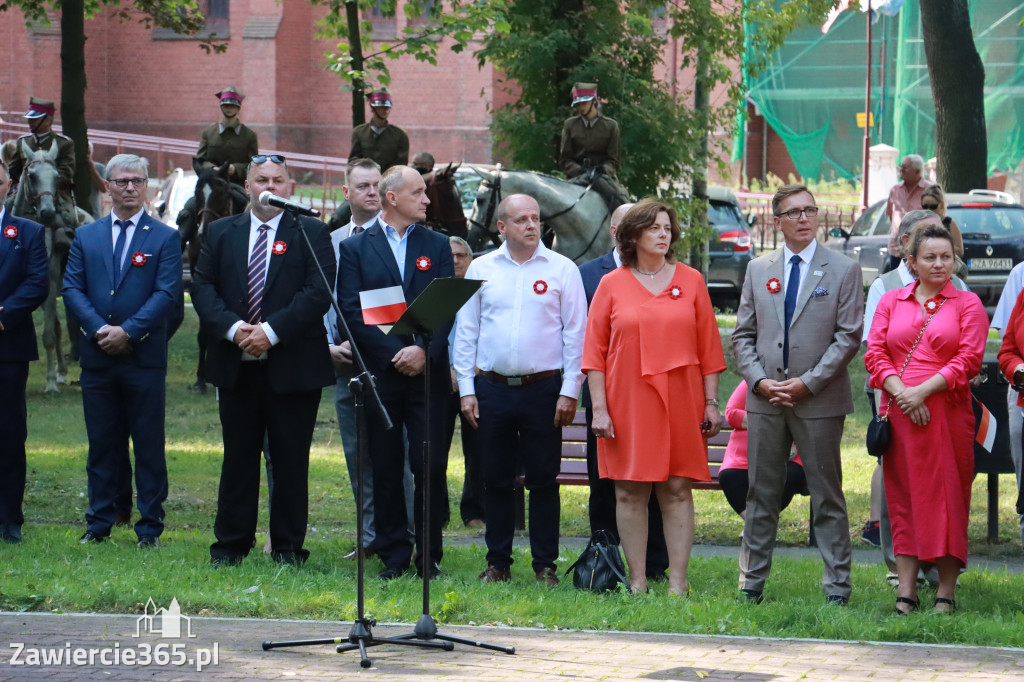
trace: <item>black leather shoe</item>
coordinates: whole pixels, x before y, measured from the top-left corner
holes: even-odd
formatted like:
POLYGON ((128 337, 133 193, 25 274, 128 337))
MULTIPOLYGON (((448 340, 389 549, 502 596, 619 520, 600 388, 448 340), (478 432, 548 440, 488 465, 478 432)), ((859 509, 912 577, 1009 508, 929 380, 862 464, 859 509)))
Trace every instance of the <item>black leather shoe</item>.
POLYGON ((408 569, 408 565, 403 567, 386 567, 378 574, 378 578, 382 580, 392 580, 401 577, 408 569))
POLYGON ((101 543, 109 537, 108 535, 103 535, 87 530, 79 539, 79 544, 97 543, 101 543))
POLYGON ((211 566, 215 568, 220 568, 224 567, 237 566, 241 564, 245 556, 219 556, 217 557, 211 557, 211 566))
POLYGON ((761 591, 746 589, 740 589, 739 592, 749 603, 757 605, 763 603, 763 595, 761 591))
MULTIPOLYGON (((430 562, 429 567, 429 577, 432 581, 440 578, 444 575, 438 563, 430 562)), ((423 571, 417 566, 417 575, 421 580, 423 576, 423 571)))
POLYGON ((157 536, 141 536, 136 544, 139 549, 158 549, 160 544, 157 536))
POLYGON ((309 555, 308 550, 284 550, 278 551, 276 550, 271 552, 272 557, 277 564, 299 566, 305 563, 309 555))
POLYGON ((0 525, 0 540, 9 544, 17 544, 21 543, 22 539, 21 527, 15 524, 7 524, 5 525, 0 525))
POLYGON ((116 517, 115 521, 113 525, 116 527, 129 527, 131 524, 131 516, 130 512, 126 514, 119 513, 116 517))
POLYGON ((849 603, 849 598, 841 595, 826 595, 825 601, 827 605, 836 606, 847 606, 849 603))

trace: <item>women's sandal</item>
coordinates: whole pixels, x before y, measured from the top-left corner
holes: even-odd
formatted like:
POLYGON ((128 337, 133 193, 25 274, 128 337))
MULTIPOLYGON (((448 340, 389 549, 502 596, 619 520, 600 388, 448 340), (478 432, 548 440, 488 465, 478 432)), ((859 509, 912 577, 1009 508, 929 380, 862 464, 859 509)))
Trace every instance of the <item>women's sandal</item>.
POLYGON ((954 613, 957 609, 955 599, 936 597, 934 601, 934 609, 936 613, 954 613))
POLYGON ((914 612, 919 606, 919 600, 898 596, 896 600, 897 605, 895 609, 895 615, 904 616, 914 612), (905 611, 900 609, 898 605, 902 603, 912 607, 905 611))

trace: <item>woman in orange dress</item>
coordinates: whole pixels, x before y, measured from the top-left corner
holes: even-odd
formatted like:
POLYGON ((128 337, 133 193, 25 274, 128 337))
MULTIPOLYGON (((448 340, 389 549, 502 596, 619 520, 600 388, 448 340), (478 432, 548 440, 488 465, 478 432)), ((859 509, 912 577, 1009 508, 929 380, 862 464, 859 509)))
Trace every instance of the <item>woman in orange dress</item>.
POLYGON ((629 571, 630 590, 646 591, 647 506, 652 490, 660 502, 669 557, 669 594, 688 594, 687 568, 694 535, 693 481, 709 481, 706 438, 717 433, 722 423, 717 400, 719 375, 726 367, 715 316, 703 278, 696 270, 675 262, 670 249, 681 233, 674 209, 662 203, 648 198, 637 203, 624 217, 615 234, 623 265, 602 279, 590 307, 582 370, 587 371, 593 406, 593 430, 598 439, 598 466, 601 477, 614 480, 616 490, 616 520, 629 571))

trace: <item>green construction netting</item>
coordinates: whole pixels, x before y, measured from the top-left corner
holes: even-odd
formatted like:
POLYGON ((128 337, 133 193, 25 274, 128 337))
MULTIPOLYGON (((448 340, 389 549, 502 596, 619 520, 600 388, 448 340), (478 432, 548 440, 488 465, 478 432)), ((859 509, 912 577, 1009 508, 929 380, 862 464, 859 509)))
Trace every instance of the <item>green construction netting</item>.
MULTIPOLYGON (((806 179, 859 178, 862 172, 864 130, 857 127, 856 114, 864 110, 866 82, 866 16, 859 11, 843 12, 827 34, 814 27, 794 32, 760 75, 749 79, 749 99, 784 142, 799 173, 806 179)), ((871 144, 886 143, 898 149, 900 154, 919 153, 927 159, 935 155, 935 114, 921 33, 920 0, 907 0, 896 17, 881 17, 872 27, 872 112, 874 116, 871 144)), ((1015 169, 1024 158, 1024 0, 973 0, 969 2, 976 45, 986 70, 985 99, 990 171, 1015 169)), ((734 159, 742 154, 734 148, 734 159)))

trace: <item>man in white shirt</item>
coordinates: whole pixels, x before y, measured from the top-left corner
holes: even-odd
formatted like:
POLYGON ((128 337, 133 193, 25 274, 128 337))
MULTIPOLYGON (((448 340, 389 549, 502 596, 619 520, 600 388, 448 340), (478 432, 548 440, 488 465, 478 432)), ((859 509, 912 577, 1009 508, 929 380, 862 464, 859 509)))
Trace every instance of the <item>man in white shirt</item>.
POLYGON ((529 529, 535 579, 551 587, 559 584, 554 564, 558 554, 560 501, 557 477, 560 468, 561 428, 573 420, 582 379, 581 365, 587 306, 582 280, 573 262, 541 244, 539 208, 535 199, 525 195, 510 195, 497 208, 497 227, 506 241, 499 249, 472 262, 465 277, 486 282, 458 313, 454 357, 463 414, 471 427, 478 428, 484 459, 487 567, 480 576, 482 582, 509 582, 514 529, 514 488, 520 462, 525 472, 525 486, 530 492, 529 529))

